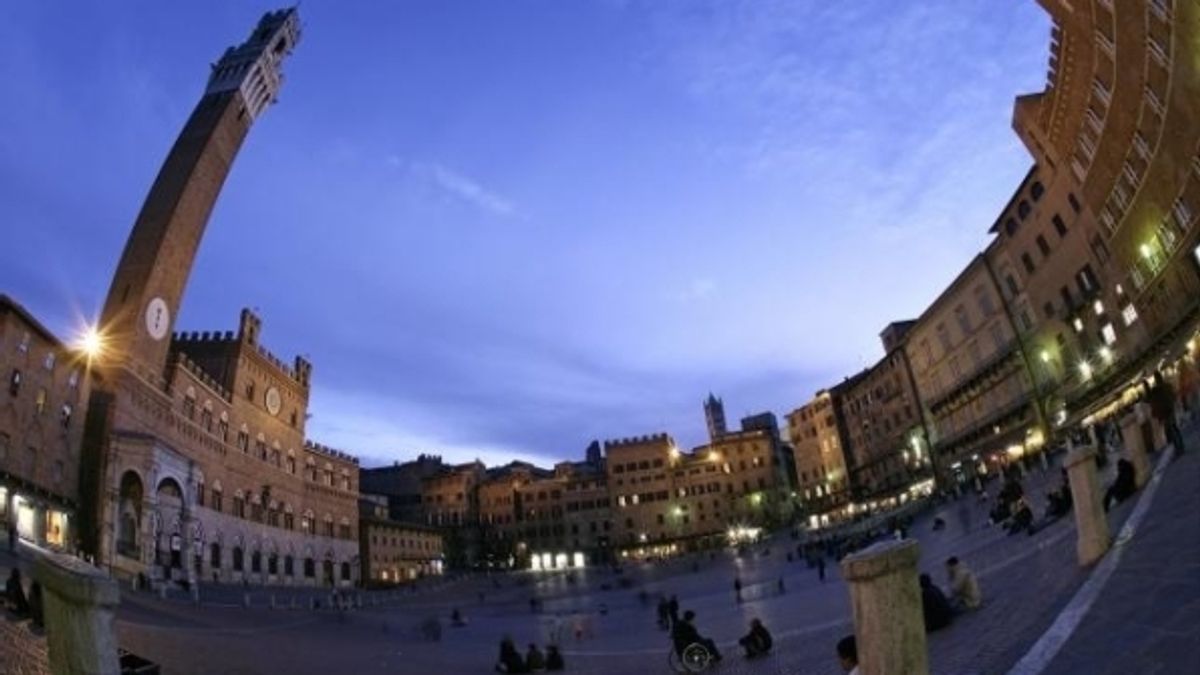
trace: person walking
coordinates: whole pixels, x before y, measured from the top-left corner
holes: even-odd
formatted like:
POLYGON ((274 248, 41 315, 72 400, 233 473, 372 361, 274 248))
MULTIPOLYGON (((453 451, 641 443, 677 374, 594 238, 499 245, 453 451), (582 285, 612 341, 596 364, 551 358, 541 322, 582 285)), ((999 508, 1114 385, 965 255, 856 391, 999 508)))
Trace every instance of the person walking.
POLYGON ((1174 390, 1160 370, 1154 374, 1154 384, 1149 391, 1149 401, 1153 417, 1163 426, 1166 438, 1174 446, 1177 457, 1184 453, 1183 438, 1176 421, 1175 410, 1176 395, 1174 390))
POLYGON ((818 553, 816 562, 818 571, 819 580, 824 584, 825 578, 825 574, 826 564, 825 559, 823 554, 818 553))
POLYGON ((734 583, 735 597, 736 603, 742 603, 743 600, 742 595, 742 582, 740 577, 735 577, 734 583))

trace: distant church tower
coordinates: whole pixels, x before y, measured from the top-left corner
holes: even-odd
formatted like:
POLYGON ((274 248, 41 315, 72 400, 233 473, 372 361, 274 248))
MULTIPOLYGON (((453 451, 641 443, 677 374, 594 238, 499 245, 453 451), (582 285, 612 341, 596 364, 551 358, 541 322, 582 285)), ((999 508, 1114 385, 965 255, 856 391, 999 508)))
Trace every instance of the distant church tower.
POLYGON ((232 164, 254 119, 275 99, 282 81, 280 65, 299 40, 301 30, 295 8, 266 13, 245 43, 228 49, 213 67, 204 93, 174 144, 148 194, 122 254, 102 311, 100 326, 113 364, 130 368, 152 380, 164 373, 173 325, 206 224, 232 164))
POLYGON ((704 407, 707 425, 710 441, 715 441, 727 433, 726 419, 722 399, 716 398, 711 392, 708 398, 704 403, 704 407))

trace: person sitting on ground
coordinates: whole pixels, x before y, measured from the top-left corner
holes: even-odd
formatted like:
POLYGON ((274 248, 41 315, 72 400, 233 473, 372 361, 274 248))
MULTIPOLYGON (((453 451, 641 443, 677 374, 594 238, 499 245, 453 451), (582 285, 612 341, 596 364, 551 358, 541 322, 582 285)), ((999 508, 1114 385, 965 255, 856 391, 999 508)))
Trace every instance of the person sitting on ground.
POLYGON ((506 673, 524 673, 528 672, 524 661, 519 653, 516 649, 512 639, 506 636, 500 643, 500 650, 499 659, 495 668, 497 672, 506 673))
POLYGON ((858 659, 857 655, 856 640, 855 635, 850 635, 843 638, 837 643, 836 648, 840 664, 844 672, 850 675, 859 675, 858 659))
POLYGON ((565 663, 557 645, 552 644, 547 646, 545 664, 547 671, 561 671, 565 669, 565 663))
POLYGON ((773 644, 773 639, 770 633, 758 618, 751 620, 749 633, 743 637, 739 639, 739 644, 744 648, 746 658, 754 658, 765 655, 770 651, 773 644))
POLYGON ((944 594, 932 581, 930 575, 922 573, 919 577, 922 599, 922 606, 926 631, 930 632, 938 630, 950 624, 953 616, 953 611, 944 594))
POLYGON ((950 557, 946 562, 952 598, 952 605, 959 610, 977 609, 982 603, 982 596, 979 585, 974 573, 956 557, 950 557))
POLYGON ((20 570, 14 567, 11 572, 6 584, 6 595, 8 603, 12 611, 21 616, 23 616, 29 613, 29 605, 24 590, 21 578, 20 570))
POLYGON ((1117 462, 1117 474, 1113 482, 1105 493, 1103 503, 1106 512, 1112 504, 1121 502, 1133 495, 1136 490, 1135 469, 1133 465, 1129 460, 1122 458, 1117 462))
POLYGON ((545 661, 545 657, 535 643, 529 643, 525 661, 526 668, 530 672, 538 672, 544 670, 546 666, 545 661))
POLYGON ((695 612, 687 609, 679 621, 675 623, 672 632, 672 639, 676 654, 682 657, 685 649, 693 644, 698 644, 705 648, 715 661, 720 661, 722 657, 714 641, 701 635, 694 625, 695 612))
POLYGON ((44 626, 43 601, 41 584, 35 579, 31 584, 29 596, 29 610, 32 626, 41 630, 44 626))
POLYGON ((1008 533, 1013 534, 1028 530, 1032 535, 1033 514, 1028 502, 1022 497, 1016 501, 1011 519, 1008 528, 1008 533))
POLYGON ((932 524, 932 531, 939 531, 945 529, 946 524, 943 518, 939 517, 935 517, 932 524))

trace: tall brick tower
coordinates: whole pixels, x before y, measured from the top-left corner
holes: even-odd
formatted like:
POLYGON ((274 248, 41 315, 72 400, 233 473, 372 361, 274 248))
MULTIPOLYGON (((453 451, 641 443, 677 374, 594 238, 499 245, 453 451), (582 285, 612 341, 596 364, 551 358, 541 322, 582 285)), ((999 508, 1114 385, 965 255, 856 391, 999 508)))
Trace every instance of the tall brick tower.
POLYGON ((300 26, 295 8, 266 13, 245 43, 228 48, 212 69, 205 92, 179 135, 150 190, 121 256, 100 318, 112 364, 122 365, 152 379, 164 371, 172 324, 180 306, 186 283, 209 216, 235 157, 254 119, 275 99, 282 81, 281 63, 300 39, 300 26))
MULTIPOLYGON (((141 209, 118 264, 101 314, 100 331, 104 340, 103 357, 92 366, 96 377, 90 396, 82 443, 79 521, 80 548, 100 560, 102 537, 113 537, 110 504, 117 496, 111 485, 106 487, 107 473, 121 450, 119 439, 131 433, 157 437, 179 427, 162 421, 171 408, 169 363, 172 329, 206 224, 235 157, 256 117, 275 99, 282 81, 281 64, 300 39, 299 17, 294 7, 264 14, 246 42, 228 49, 214 65, 204 92, 164 162, 141 209)), ((155 447, 180 447, 183 439, 169 437, 155 447)))

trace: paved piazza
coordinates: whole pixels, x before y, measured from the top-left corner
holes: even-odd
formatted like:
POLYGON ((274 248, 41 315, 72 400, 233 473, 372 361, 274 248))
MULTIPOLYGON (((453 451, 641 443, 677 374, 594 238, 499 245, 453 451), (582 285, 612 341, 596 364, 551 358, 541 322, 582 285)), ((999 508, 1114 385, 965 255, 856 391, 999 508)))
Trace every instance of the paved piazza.
MULTIPOLYGON (((124 592, 118 623, 121 646, 163 664, 165 673, 384 672, 467 673, 490 671, 500 636, 510 634, 521 647, 532 640, 544 644, 552 631, 561 631, 570 673, 670 672, 666 664, 667 634, 656 627, 653 599, 660 593, 677 593, 682 609, 695 609, 701 631, 716 639, 728 656, 715 673, 838 673, 831 646, 851 629, 847 588, 831 564, 825 584, 805 564, 785 561, 791 542, 784 536, 760 548, 756 557, 739 559, 730 554, 625 570, 634 586, 620 589, 615 575, 593 571, 570 585, 565 578, 512 575, 456 579, 408 593, 367 595, 365 608, 342 613, 308 608, 314 596, 277 592, 273 610, 269 591, 250 590, 250 609, 241 608, 242 590, 235 588, 205 588, 205 606, 194 609, 183 597, 163 599, 144 593, 124 592), (735 640, 752 617, 762 618, 778 639, 773 657, 746 663, 737 652, 735 640), (424 640, 420 627, 430 617, 438 617, 444 634, 439 642, 424 640), (736 574, 746 582, 748 601, 737 605, 731 587, 736 574), (467 627, 449 628, 449 614, 458 607, 468 621, 467 627), (528 600, 535 594, 543 601, 541 613, 531 613, 528 600), (638 595, 643 589, 652 598, 644 607, 638 595), (778 594, 778 579, 783 578, 786 592, 778 594)), ((929 635, 932 672, 960 675, 1007 672, 1046 631, 1088 576, 1075 563, 1074 522, 1062 519, 1031 536, 1011 536, 986 524, 985 506, 972 498, 946 504, 921 516, 912 528, 921 545, 922 568, 944 584, 942 560, 956 554, 978 571, 986 598, 983 610, 963 616, 946 629, 929 635), (933 533, 929 525, 936 514, 946 519, 947 529, 933 533)), ((1195 571, 1200 533, 1194 526, 1200 480, 1200 456, 1193 454, 1169 465, 1159 453, 1159 464, 1166 467, 1161 487, 1115 573, 1076 633, 1047 672, 1156 672, 1154 666, 1197 657, 1195 626, 1200 617, 1200 582, 1195 571), (1111 671, 1106 664, 1123 657, 1130 667, 1111 671)), ((1058 479, 1057 467, 1044 473, 1036 469, 1025 482, 1039 512, 1041 494, 1058 479)), ((1136 498, 1114 508, 1109 517, 1115 534, 1138 503, 1136 498)), ((28 664, 38 661, 37 640, 22 647, 28 664)), ((33 664, 3 672, 43 672, 33 664)))

